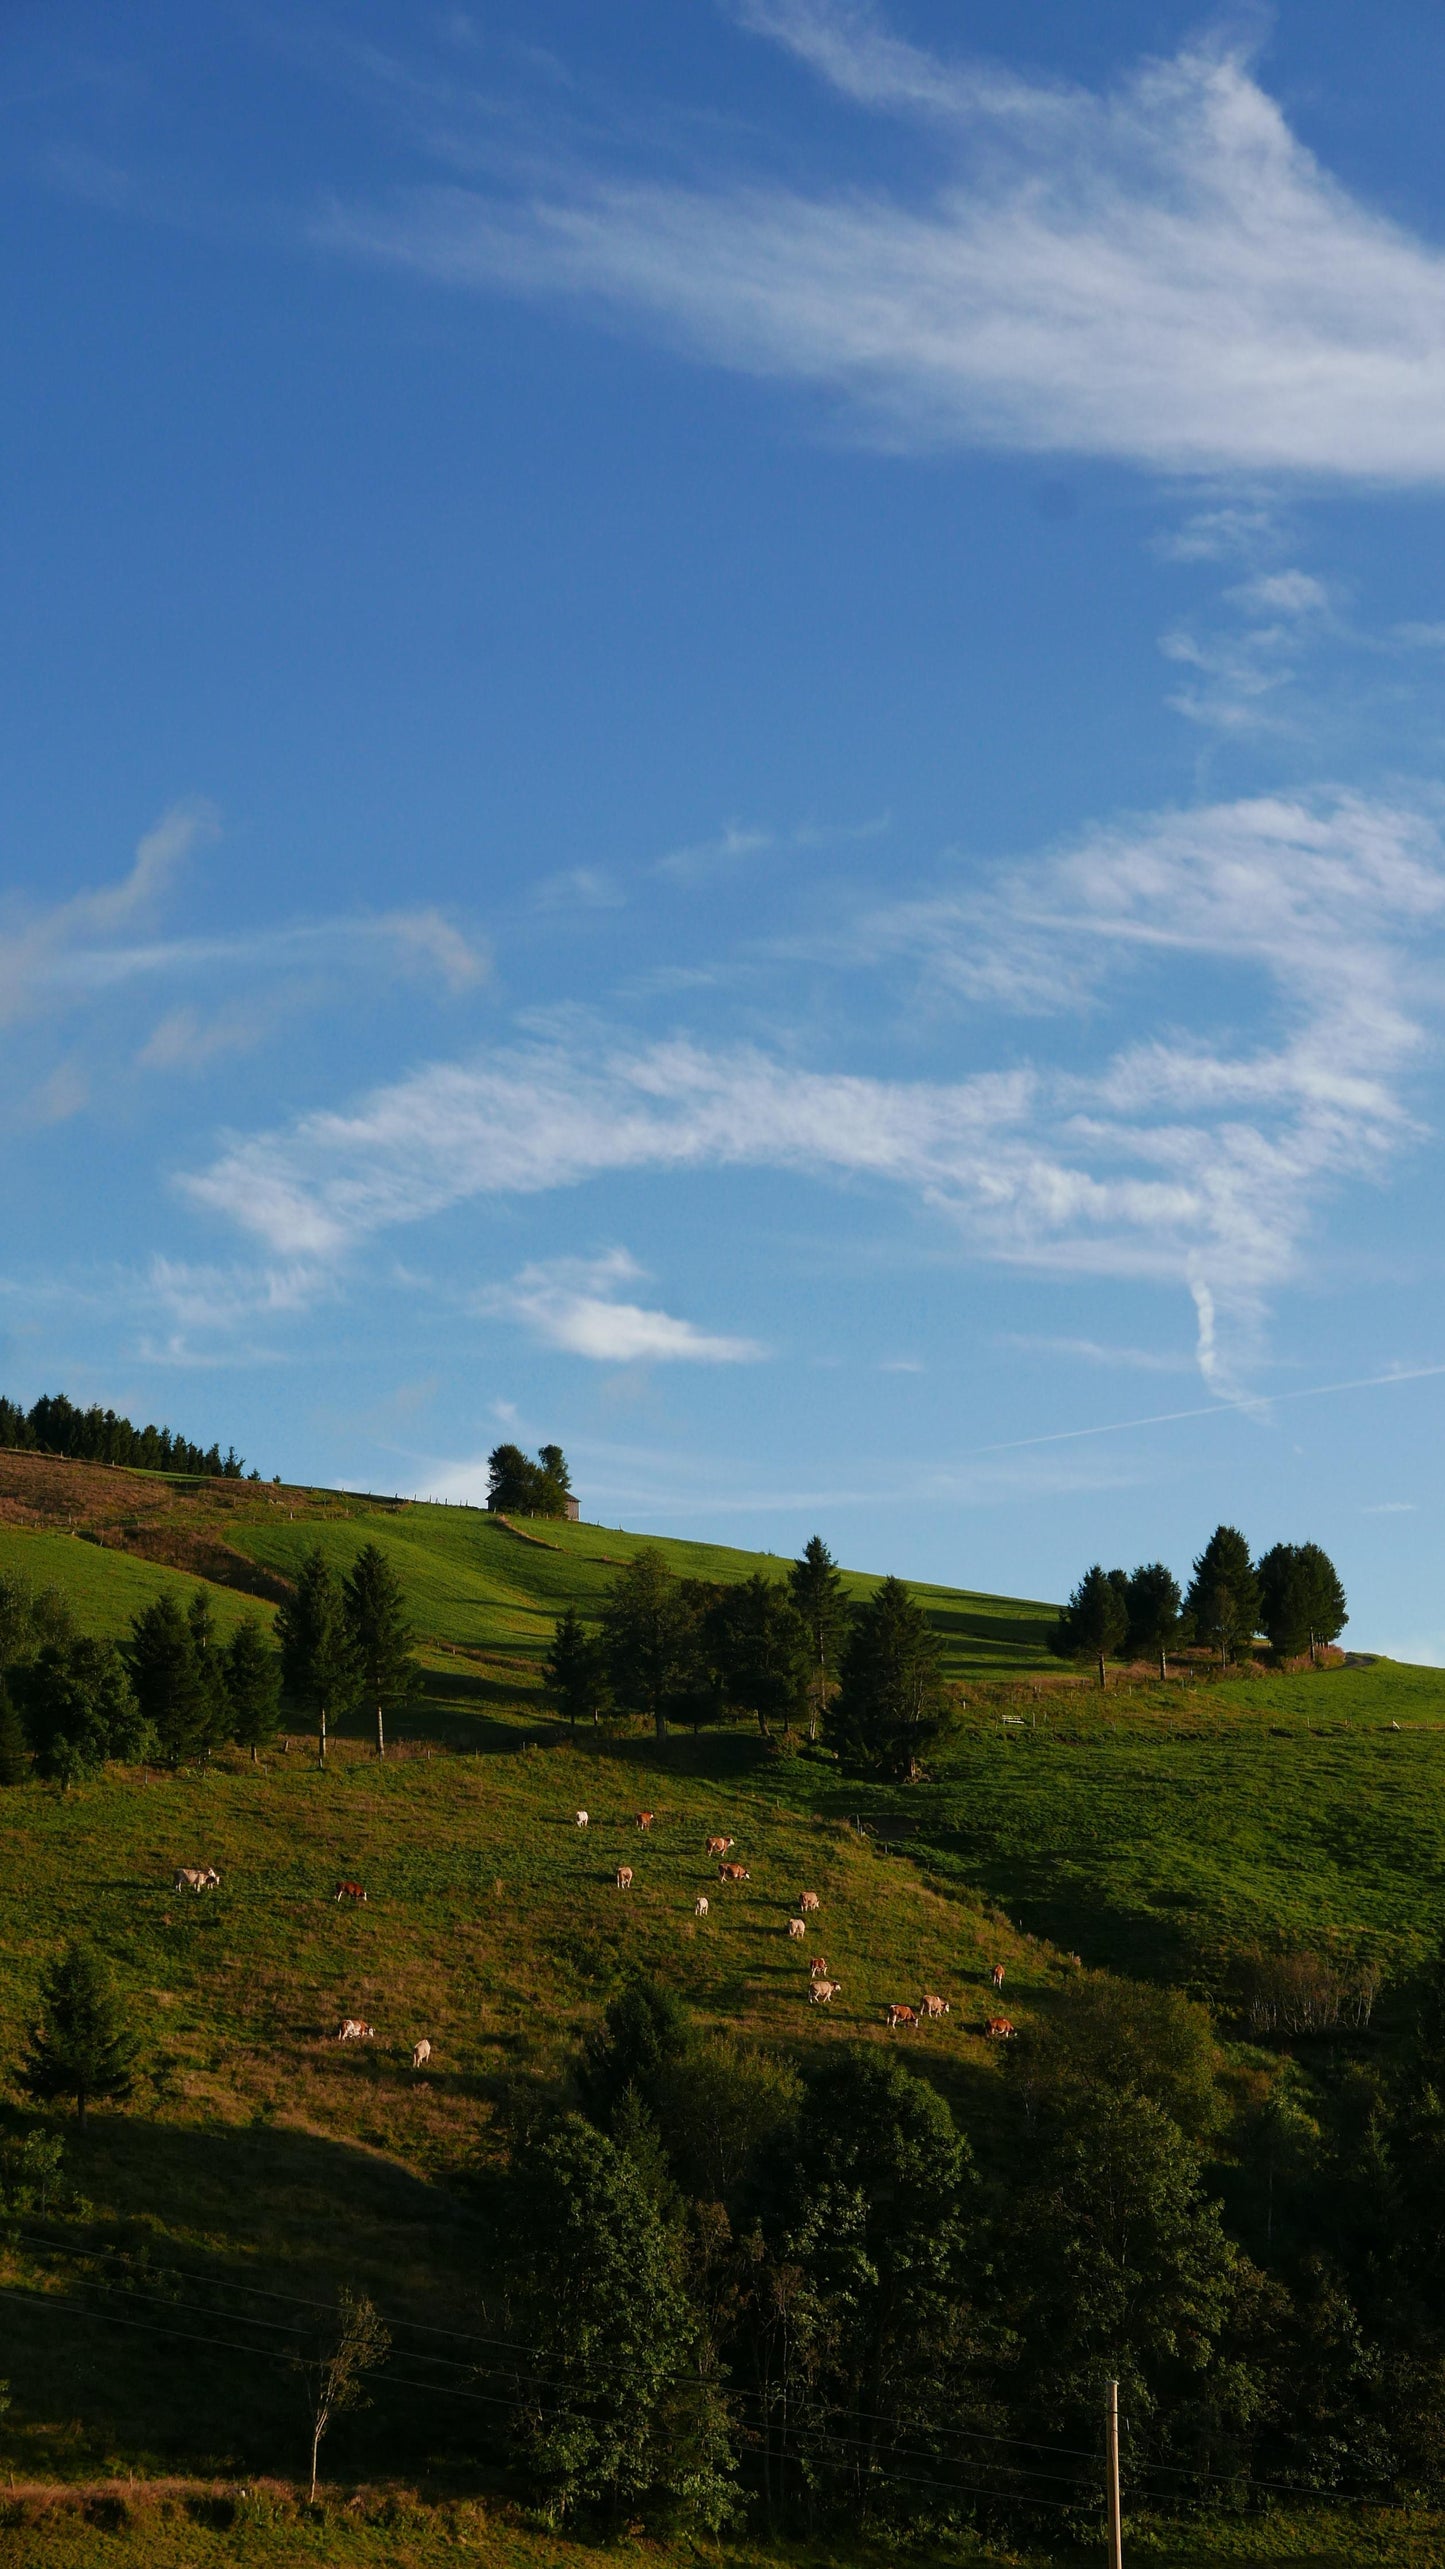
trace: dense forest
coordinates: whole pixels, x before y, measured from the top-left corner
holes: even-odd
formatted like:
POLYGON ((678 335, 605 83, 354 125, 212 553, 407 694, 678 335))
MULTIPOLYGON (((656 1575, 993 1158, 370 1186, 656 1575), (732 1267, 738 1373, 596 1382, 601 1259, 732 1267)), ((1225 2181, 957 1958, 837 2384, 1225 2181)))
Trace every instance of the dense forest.
POLYGON ((217 1444, 204 1449, 169 1429, 148 1424, 142 1429, 111 1409, 93 1405, 83 1411, 62 1394, 41 1396, 28 1411, 9 1399, 0 1396, 0 1447, 92 1462, 200 1476, 240 1479, 245 1465, 231 1447, 223 1456, 217 1444))

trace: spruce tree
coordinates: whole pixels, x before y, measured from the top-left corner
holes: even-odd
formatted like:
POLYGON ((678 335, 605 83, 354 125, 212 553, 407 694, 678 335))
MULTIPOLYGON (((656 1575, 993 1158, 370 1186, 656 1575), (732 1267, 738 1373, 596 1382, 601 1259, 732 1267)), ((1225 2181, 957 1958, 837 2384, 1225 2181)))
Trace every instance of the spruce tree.
POLYGON ((1260 1559, 1257 1572, 1260 1595, 1260 1621, 1277 1659, 1295 1657, 1307 1648, 1310 1638, 1307 1586, 1298 1545, 1277 1543, 1260 1559))
POLYGON ((67 1788, 99 1770, 110 1757, 133 1760, 153 1754, 156 1736, 138 1707, 123 1658, 114 1644, 74 1634, 47 1642, 32 1663, 16 1673, 15 1684, 22 1688, 25 1723, 41 1775, 67 1788))
POLYGON ((1128 1623, 1127 1584, 1122 1573, 1109 1573, 1095 1563, 1076 1587, 1050 1636, 1050 1647, 1061 1657, 1087 1657, 1096 1661, 1101 1689, 1106 1683, 1106 1658, 1117 1650, 1125 1637, 1128 1623))
POLYGON ((1248 1646, 1260 1624, 1260 1585, 1243 1535, 1236 1528, 1220 1524, 1195 1563, 1185 1608, 1198 1635, 1219 1651, 1221 1666, 1226 1665, 1236 1649, 1248 1646))
POLYGON ((902 1581, 889 1577, 855 1614, 840 1674, 840 1685, 826 1716, 825 1738, 845 1765, 887 1778, 909 1780, 921 1756, 945 1727, 947 1707, 937 1644, 924 1616, 902 1581))
POLYGON ((1299 1547, 1299 1558, 1305 1597, 1311 1658, 1315 1658, 1319 1648, 1335 1641, 1349 1619, 1345 1591, 1332 1561, 1317 1544, 1307 1543, 1299 1547))
POLYGON ((838 1665, 852 1612, 835 1561, 821 1537, 813 1536, 789 1571, 789 1592, 808 1636, 810 1674, 809 1739, 816 1740, 836 1678, 838 1665))
POLYGON ((1181 1618, 1182 1600, 1178 1583, 1165 1564, 1157 1562, 1138 1566, 1129 1577, 1126 1589, 1127 1627, 1125 1646, 1130 1656, 1147 1653, 1158 1657, 1161 1681, 1167 1679, 1167 1653, 1178 1632, 1181 1618))
POLYGON ((611 1690, 622 1709, 649 1717, 659 1742, 666 1736, 667 1718, 685 1702, 695 1675, 698 1624, 689 1602, 657 1548, 645 1545, 615 1579, 602 1612, 602 1635, 611 1690))
POLYGON ((41 2012, 18 2074, 21 2087, 40 2103, 73 2097, 82 2129, 92 2100, 123 2100, 130 2092, 136 2047, 110 1976, 93 1946, 77 1941, 65 1949, 46 1974, 41 1984, 41 2012))
POLYGON ((188 1623, 173 1593, 157 1597, 134 1618, 125 1652, 139 1709, 173 1766, 208 1747, 211 1706, 188 1623))
POLYGON ((552 1643, 544 1667, 544 1679, 558 1707, 572 1725, 589 1714, 595 1723, 605 1690, 605 1668, 602 1648, 597 1638, 588 1634, 575 1607, 569 1605, 555 1623, 552 1643))
POLYGON ((249 1615, 238 1624, 221 1655, 222 1676, 228 1705, 229 1734, 241 1746, 249 1749, 253 1765, 258 1762, 259 1751, 274 1738, 279 1722, 280 1667, 275 1653, 268 1642, 257 1617, 249 1615))
POLYGON ((416 1690, 417 1670, 413 1655, 414 1637, 407 1615, 403 1587, 387 1557, 373 1541, 360 1550, 342 1585, 343 1613, 357 1685, 362 1697, 375 1709, 377 1757, 385 1757, 384 1708, 404 1701, 416 1690))
POLYGON ((329 1726, 355 1700, 356 1674, 348 1637, 341 1588, 319 1545, 303 1561, 293 1593, 276 1608, 275 1629, 280 1651, 283 1689, 288 1699, 316 1720, 318 1736, 318 1763, 325 1766, 329 1726))
POLYGON ((199 1746, 203 1759, 231 1738, 230 1708, 211 1598, 207 1589, 199 1586, 193 1592, 187 1608, 187 1624, 203 1705, 203 1720, 199 1746))

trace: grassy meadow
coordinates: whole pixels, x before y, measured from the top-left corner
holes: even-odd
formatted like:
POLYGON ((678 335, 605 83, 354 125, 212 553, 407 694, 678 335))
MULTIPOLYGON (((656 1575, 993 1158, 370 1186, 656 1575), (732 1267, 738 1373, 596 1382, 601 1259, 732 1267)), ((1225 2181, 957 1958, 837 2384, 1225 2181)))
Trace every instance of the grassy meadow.
MULTIPOLYGON (((29 2564, 437 2561, 464 2553, 509 2569, 570 2569, 576 2545, 475 2497, 470 2451, 492 2384, 488 2169, 543 2096, 559 2094, 578 2044, 633 1966, 674 1987, 704 2025, 795 2056, 841 2041, 887 2042, 883 2006, 937 1990, 951 2013, 906 2044, 983 2145, 1000 2108, 1000 2050, 985 2039, 990 1965, 1005 1962, 1009 2013, 1023 2028, 1070 2004, 1070 1959, 1227 1995, 1231 1953, 1269 1938, 1375 1957, 1386 1971, 1383 2017, 1440 1929, 1445 1830, 1445 1675, 1378 1662, 1283 1675, 1122 1681, 1102 1695, 1048 1659, 1046 1603, 920 1588, 958 1685, 958 1723, 924 1783, 903 1790, 846 1783, 821 1753, 771 1746, 743 1727, 655 1741, 622 1722, 570 1735, 539 1692, 539 1658, 564 1603, 592 1612, 641 1537, 590 1526, 509 1529, 477 1512, 253 1485, 209 1485, 0 1456, 0 1567, 61 1588, 88 1630, 118 1633, 157 1589, 208 1580, 221 1626, 257 1611, 315 1541, 343 1567, 366 1539, 381 1542, 407 1583, 426 1687, 381 1765, 355 1723, 320 1772, 309 1741, 175 1775, 116 1769, 65 1796, 33 1782, 0 1795, 0 2121, 29 2128, 11 2080, 45 1962, 73 1931, 94 1935, 116 1968, 142 2041, 135 2096, 66 2141, 79 2207, 0 2231, 8 2411, 0 2419, 0 2558, 29 2564), (325 2462, 336 2495, 313 2517, 293 2499, 305 2438, 295 2355, 344 2281, 374 2294, 398 2348, 376 2408, 336 2425, 325 2462), (751 1880, 724 1890, 702 1841, 729 1834, 751 1880), (216 1895, 176 1895, 173 1868, 209 1861, 223 1874, 216 1895), (821 1951, 841 1989, 829 2010, 808 2005, 807 1962, 821 1951), (822 1902, 802 1944, 785 1927, 805 1886, 822 1902), (337 2046, 345 2014, 375 2025, 372 2044, 337 2046), (341 1877, 366 1885, 365 1907, 337 1906, 341 1877), (425 2033, 434 2060, 414 2077, 411 2047, 425 2033)), ((1130 2555, 1180 2569, 1212 2561, 1445 2563, 1445 2526, 1353 2514, 1131 2528, 1130 2555)), ((784 1569, 775 1558, 664 1542, 678 1571, 727 1579, 784 1569)), ((765 2554, 723 2541, 718 2569, 765 2554)), ((951 2550, 950 2559, 1078 2556, 951 2550)))

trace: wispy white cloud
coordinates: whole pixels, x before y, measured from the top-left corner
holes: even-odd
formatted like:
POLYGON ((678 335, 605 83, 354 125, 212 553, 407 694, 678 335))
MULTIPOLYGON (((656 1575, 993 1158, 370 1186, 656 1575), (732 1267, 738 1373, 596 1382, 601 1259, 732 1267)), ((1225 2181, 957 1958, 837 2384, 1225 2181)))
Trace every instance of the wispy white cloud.
POLYGON ((568 1258, 528 1265, 506 1285, 488 1289, 477 1298, 476 1307, 483 1314, 507 1316, 522 1322, 542 1344, 595 1361, 615 1365, 680 1361, 730 1365, 760 1360, 766 1351, 752 1339, 706 1332, 685 1319, 622 1298, 623 1288, 643 1280, 644 1272, 626 1251, 617 1250, 593 1261, 568 1258))
POLYGON ((1322 476, 1431 485, 1445 476, 1445 256, 1349 190, 1297 138, 1237 47, 1195 43, 1170 60, 1148 59, 1105 94, 938 59, 904 42, 872 11, 837 0, 750 0, 743 20, 793 52, 857 109, 922 120, 934 154, 934 180, 889 192, 876 182, 810 193, 746 174, 655 182, 566 173, 524 195, 455 184, 411 189, 382 204, 333 207, 315 228, 324 243, 456 286, 564 297, 648 324, 705 361, 841 396, 865 434, 901 448, 970 445, 1112 456, 1171 473, 1322 476))
POLYGON ((1024 994, 1028 1005, 1090 1005, 1117 988, 1139 1033, 1086 1067, 1024 1062, 950 1081, 909 1081, 810 1068, 758 1049, 608 1041, 590 1024, 547 1042, 421 1069, 339 1113, 312 1113, 285 1129, 239 1140, 184 1183, 193 1201, 240 1224, 281 1259, 334 1261, 365 1237, 481 1197, 552 1190, 619 1172, 776 1167, 839 1183, 899 1188, 955 1225, 973 1254, 1048 1272, 1171 1279, 1194 1296, 1200 1368, 1217 1389, 1231 1385, 1220 1329, 1238 1361, 1270 1290, 1296 1271, 1327 1196, 1348 1179, 1375 1183, 1419 1133, 1409 1093, 1437 996, 1426 959, 1445 919, 1445 848, 1429 810, 1341 794, 1217 805, 1098 830, 1051 856, 1003 869, 986 892, 898 905, 861 919, 829 948, 834 960, 912 962, 941 997, 1024 994), (1242 1008, 1269 1029, 1263 1040, 1148 1026, 1153 967, 1186 957, 1250 977, 1242 1008))
POLYGON ((1189 1355, 1104 1343, 1082 1337, 1043 1334, 1005 1333, 997 1343, 1022 1352, 1055 1355, 1101 1368, 1169 1374, 1190 1373, 1196 1360, 1189 1355))
POLYGON ((0 925, 0 1025, 32 1013, 83 952, 101 950, 151 914, 194 849, 217 835, 218 821, 212 805, 198 801, 175 806, 139 841, 130 871, 117 883, 82 893, 44 909, 12 897, 0 925))

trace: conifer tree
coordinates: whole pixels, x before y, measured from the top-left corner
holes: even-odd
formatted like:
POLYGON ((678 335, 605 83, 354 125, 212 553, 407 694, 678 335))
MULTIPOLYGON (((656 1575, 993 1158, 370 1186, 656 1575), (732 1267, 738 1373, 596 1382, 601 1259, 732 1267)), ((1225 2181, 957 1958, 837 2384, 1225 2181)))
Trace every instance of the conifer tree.
POLYGON ((325 1766, 329 1726, 355 1698, 356 1672, 348 1638, 341 1588, 319 1545, 310 1552, 301 1566, 294 1592, 277 1607, 275 1629, 280 1651, 283 1690, 290 1701, 310 1714, 318 1726, 318 1764, 325 1766))
POLYGON ((344 1621, 359 1693, 374 1707, 378 1758, 385 1757, 385 1707, 405 1701, 415 1689, 418 1671, 413 1657, 414 1637, 407 1615, 402 1584, 387 1557, 374 1542, 366 1543, 343 1580, 342 1595, 344 1621))
POLYGON ((249 1749, 253 1765, 258 1762, 259 1750, 270 1742, 278 1728, 280 1672, 277 1656, 267 1641, 258 1619, 250 1614, 239 1623, 221 1654, 222 1674, 227 1699, 230 1736, 241 1746, 249 1749))
POLYGON ((569 1605, 555 1623, 552 1644, 544 1665, 545 1681, 560 1710, 572 1725, 589 1715, 595 1723, 604 1696, 606 1681, 603 1649, 597 1637, 588 1634, 575 1607, 569 1605))
POLYGON ((19 2072, 19 2084, 39 2102, 73 2097, 82 2129, 92 2100, 123 2100, 130 2092, 136 2046, 109 1974, 93 1946, 77 1941, 68 1946, 46 1974, 41 1984, 41 2013, 19 2072))
POLYGON ((902 1581, 891 1577, 882 1581, 872 1598, 856 1611, 842 1664, 839 1687, 826 1716, 826 1738, 844 1764, 885 1777, 908 1780, 920 1757, 945 1726, 947 1707, 937 1645, 923 1613, 902 1581))
POLYGON ((813 1536, 789 1571, 789 1590, 808 1637, 810 1673, 809 1739, 816 1740, 836 1678, 838 1665, 852 1612, 835 1561, 821 1537, 813 1536))
POLYGON ((158 1596, 134 1618, 126 1650, 132 1685, 142 1714, 173 1766, 207 1746, 210 1709, 188 1622, 173 1594, 158 1596))
POLYGON ((1165 1564, 1157 1562, 1138 1566, 1129 1577, 1126 1589, 1127 1627, 1125 1645, 1130 1655, 1147 1653, 1158 1657, 1161 1680, 1167 1679, 1167 1653, 1179 1630, 1182 1606, 1181 1591, 1173 1575, 1165 1564))
POLYGON ((1245 1538, 1236 1528, 1220 1524, 1195 1563, 1185 1608, 1199 1636, 1219 1651, 1221 1666, 1226 1665, 1237 1647, 1247 1647, 1260 1625, 1260 1587, 1245 1538))
POLYGON ((1076 1587, 1050 1636, 1050 1646, 1060 1657, 1087 1657, 1096 1660, 1101 1689, 1106 1683, 1106 1658, 1118 1649, 1125 1637, 1128 1622, 1127 1585, 1122 1573, 1109 1573, 1095 1563, 1076 1587))

